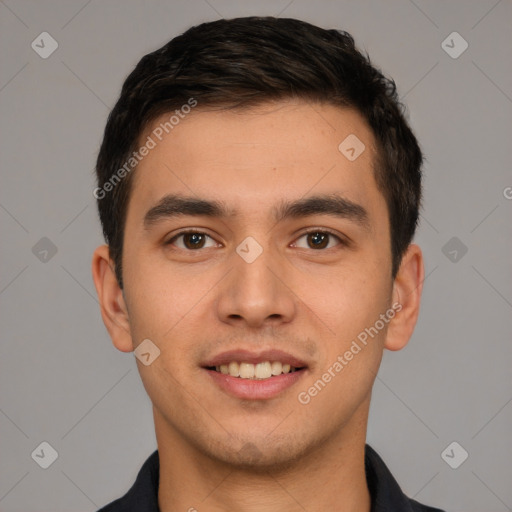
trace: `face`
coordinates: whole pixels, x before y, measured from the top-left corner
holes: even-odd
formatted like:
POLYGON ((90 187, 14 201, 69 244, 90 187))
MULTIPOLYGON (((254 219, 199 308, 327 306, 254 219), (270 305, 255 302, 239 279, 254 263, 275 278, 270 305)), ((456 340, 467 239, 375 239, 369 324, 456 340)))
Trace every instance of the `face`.
MULTIPOLYGON (((130 337, 112 336, 119 350, 132 350, 148 338, 161 352, 149 366, 137 362, 144 386, 153 402, 157 434, 220 461, 236 464, 283 464, 314 451, 319 446, 364 429, 371 389, 396 310, 389 311, 396 299, 391 270, 390 232, 386 202, 374 179, 375 144, 371 130, 357 112, 326 105, 284 102, 241 111, 193 111, 153 148, 136 169, 127 215, 123 252, 124 299, 130 337), (356 158, 341 142, 354 134, 364 145, 364 151, 356 158), (245 377, 257 371, 256 378, 235 377, 238 370, 245 377), (286 364, 298 369, 288 374, 286 364)), ((167 118, 157 119, 151 129, 167 118)))

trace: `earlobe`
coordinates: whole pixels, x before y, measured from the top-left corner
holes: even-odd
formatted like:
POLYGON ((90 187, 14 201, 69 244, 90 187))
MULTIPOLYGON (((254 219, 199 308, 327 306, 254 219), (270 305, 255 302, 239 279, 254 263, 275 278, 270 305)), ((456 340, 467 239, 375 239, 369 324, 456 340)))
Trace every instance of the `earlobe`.
POLYGON ((109 247, 103 244, 94 251, 92 262, 92 274, 99 301, 102 318, 114 345, 119 350, 125 352, 130 352, 134 350, 132 339, 130 333, 129 317, 123 293, 117 281, 113 262, 110 257, 109 247))
POLYGON ((418 318, 424 278, 424 269, 423 258, 421 250, 416 244, 410 244, 406 252, 403 257, 393 285, 393 303, 398 305, 393 307, 398 311, 388 326, 384 347, 389 350, 400 350, 407 344, 412 334, 418 318))

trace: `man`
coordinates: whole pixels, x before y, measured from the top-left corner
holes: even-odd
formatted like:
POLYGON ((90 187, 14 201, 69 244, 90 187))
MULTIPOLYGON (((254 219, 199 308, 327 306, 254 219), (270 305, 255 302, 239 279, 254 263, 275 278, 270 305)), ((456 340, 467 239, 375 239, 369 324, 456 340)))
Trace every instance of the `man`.
POLYGON ((94 252, 92 270, 104 322, 117 349, 135 353, 142 381, 152 402, 158 450, 148 458, 130 492, 101 511, 320 511, 436 511, 406 497, 380 458, 365 442, 371 392, 384 349, 399 350, 407 344, 417 320, 424 274, 421 250, 411 242, 416 228, 421 191, 422 151, 402 114, 393 85, 358 52, 349 33, 325 30, 297 20, 255 17, 216 21, 194 27, 142 59, 126 80, 119 99, 108 120, 97 163, 96 195, 106 242, 94 252))

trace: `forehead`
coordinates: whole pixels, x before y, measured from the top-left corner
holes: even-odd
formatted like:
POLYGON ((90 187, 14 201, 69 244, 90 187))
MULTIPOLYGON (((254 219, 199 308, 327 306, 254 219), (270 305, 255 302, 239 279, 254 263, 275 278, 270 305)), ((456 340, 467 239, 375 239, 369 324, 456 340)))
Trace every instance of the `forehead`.
POLYGON ((339 192, 355 202, 368 204, 370 211, 376 201, 384 201, 375 183, 373 168, 376 152, 373 133, 361 115, 352 109, 295 101, 267 103, 250 109, 237 110, 205 109, 200 104, 188 114, 169 122, 172 113, 162 115, 153 122, 139 140, 142 144, 151 138, 155 147, 140 161, 135 172, 129 210, 147 207, 171 192, 222 200, 231 204, 239 216, 253 214, 267 206, 271 207, 284 198, 295 199, 314 193, 339 192))

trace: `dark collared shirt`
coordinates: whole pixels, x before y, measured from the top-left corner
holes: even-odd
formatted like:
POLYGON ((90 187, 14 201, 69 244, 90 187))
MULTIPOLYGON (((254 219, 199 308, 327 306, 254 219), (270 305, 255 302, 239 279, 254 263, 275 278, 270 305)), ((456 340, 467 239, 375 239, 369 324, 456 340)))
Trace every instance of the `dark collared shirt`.
MULTIPOLYGON (((365 468, 368 486, 371 497, 371 512, 443 512, 442 510, 423 505, 414 500, 408 498, 404 495, 396 481, 380 457, 370 446, 366 444, 365 453, 365 468)), ((145 461, 139 472, 135 482, 127 494, 102 508, 97 512, 160 512, 158 506, 159 462, 158 449, 145 461)))

